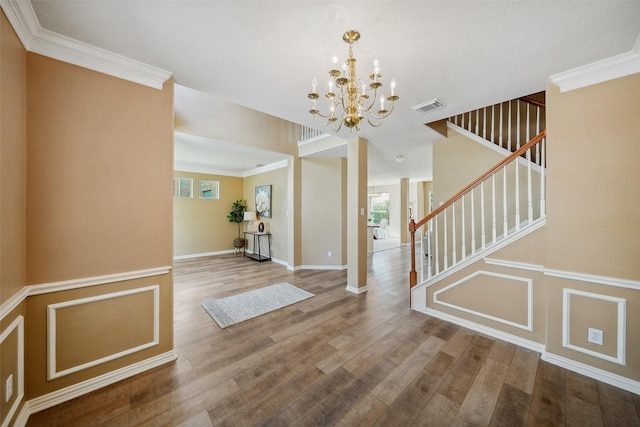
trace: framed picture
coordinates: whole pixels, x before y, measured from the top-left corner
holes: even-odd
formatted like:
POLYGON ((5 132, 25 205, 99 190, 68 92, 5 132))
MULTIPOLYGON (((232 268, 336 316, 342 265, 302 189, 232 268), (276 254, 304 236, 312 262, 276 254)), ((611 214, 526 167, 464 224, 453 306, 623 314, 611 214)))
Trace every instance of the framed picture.
POLYGON ((256 211, 260 217, 271 218, 271 185, 266 185, 262 186, 257 186, 255 189, 255 195, 256 211))
POLYGON ((173 193, 175 197, 188 198, 193 197, 193 178, 175 177, 173 185, 173 193))
POLYGON ((199 197, 203 199, 219 199, 219 181, 211 180, 199 180, 199 197))

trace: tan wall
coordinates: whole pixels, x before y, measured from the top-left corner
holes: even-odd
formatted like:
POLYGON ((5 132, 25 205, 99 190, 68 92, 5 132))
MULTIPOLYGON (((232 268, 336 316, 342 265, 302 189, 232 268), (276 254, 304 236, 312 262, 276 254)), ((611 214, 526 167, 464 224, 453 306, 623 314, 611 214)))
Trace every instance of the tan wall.
POLYGON ((28 322, 26 333, 27 399, 34 398, 115 370, 169 351, 173 348, 173 293, 170 273, 156 276, 28 297, 27 314, 28 322), (62 371, 146 344, 151 341, 151 329, 155 323, 151 291, 120 296, 115 293, 155 286, 158 288, 159 302, 159 344, 97 365, 50 380, 47 377, 48 350, 55 345, 56 355, 56 371, 62 371), (59 303, 72 303, 77 305, 55 310, 56 325, 58 325, 55 342, 48 342, 48 329, 52 323, 47 318, 48 309, 59 303), (107 298, 92 302, 91 298, 107 298))
POLYGON ((288 177, 288 172, 287 168, 281 168, 276 170, 255 175, 244 178, 244 197, 247 202, 247 211, 255 211, 255 186, 271 185, 271 218, 260 218, 260 222, 264 222, 265 230, 272 233, 272 257, 287 262, 288 252, 288 197, 289 192, 288 177))
MULTIPOLYGON (((26 284, 26 148, 27 144, 26 111, 26 84, 27 54, 4 14, 0 10, 0 305, 3 305, 19 294, 26 284)), ((3 338, 0 342, 0 418, 0 424, 5 425, 9 412, 13 410, 12 419, 19 412, 24 400, 20 398, 18 391, 19 385, 24 383, 24 378, 20 376, 18 367, 19 353, 19 327, 11 328, 20 315, 24 319, 26 306, 24 302, 0 318, 0 334, 3 338), (14 386, 11 398, 7 399, 5 385, 11 374, 14 386)))
MULTIPOLYGON (((99 276, 133 272, 172 265, 173 81, 166 81, 163 90, 153 89, 29 53, 27 59, 28 166, 27 171, 27 247, 28 283, 36 286, 75 279, 102 282, 99 276)), ((172 277, 166 271, 151 277, 127 280, 107 279, 108 284, 82 287, 62 292, 48 292, 27 298, 26 347, 26 397, 30 399, 170 351, 173 347, 172 277), (46 317, 50 304, 74 301, 84 298, 101 298, 116 291, 138 289, 156 284, 159 295, 158 327, 160 340, 152 347, 48 381, 46 374, 48 339, 47 329, 52 323, 46 317)), ((142 340, 139 329, 121 327, 123 317, 128 324, 143 325, 146 335, 152 318, 147 302, 141 306, 135 297, 121 297, 118 301, 119 316, 113 316, 113 307, 100 302, 84 306, 85 310, 60 310, 65 327, 58 336, 60 368, 76 366, 79 362, 116 354, 142 340)))
MULTIPOLYGON (((489 264, 482 259, 440 281, 427 289, 427 305, 448 314, 502 331, 541 344, 545 343, 546 307, 546 291, 545 278, 542 272, 519 268, 513 268, 489 264), (440 292, 437 302, 433 300, 435 292, 440 292), (529 313, 532 317, 532 321, 529 325, 529 313), (531 284, 531 295, 529 289, 529 280, 531 284)), ((544 259, 545 237, 547 231, 543 227, 502 249, 491 254, 488 258, 515 263, 541 265, 544 259)))
POLYGON ((599 283, 598 276, 636 281, 640 280, 640 226, 640 194, 634 186, 640 181, 640 170, 637 165, 640 154, 637 119, 639 113, 637 95, 640 91, 640 73, 564 93, 551 84, 547 89, 548 157, 548 202, 546 264, 549 269, 596 276, 594 282, 548 276, 548 351, 640 381, 640 343, 636 338, 640 333, 640 289, 636 286, 631 289, 599 283), (618 315, 621 306, 610 301, 623 301, 626 332, 624 338, 626 365, 604 360, 602 356, 611 356, 621 328, 612 319, 618 315), (589 326, 604 331, 604 346, 586 343, 589 326), (577 347, 573 349, 563 345, 562 320, 569 318, 569 345, 577 347), (579 351, 584 349, 596 352, 596 356, 579 351), (562 304, 567 296, 571 304, 562 304), (578 292, 587 292, 586 298, 578 292))
MULTIPOLYGON (((243 192, 243 178, 176 171, 174 175, 178 177, 193 178, 193 198, 187 198, 173 197, 174 219, 174 256, 190 255, 233 250, 233 241, 238 235, 237 224, 229 222, 227 215, 234 201, 245 198, 243 192), (219 180, 220 199, 200 199, 198 193, 199 180, 219 180)), ((241 230, 245 229, 245 224, 241 223, 241 230)))
POLYGON ((26 284, 26 132, 26 53, 4 14, 0 11, 0 182, 0 303, 4 303, 26 284))
POLYGON ((28 283, 35 284, 169 265, 172 261, 172 157, 173 81, 167 81, 162 91, 139 85, 33 54, 28 54, 28 106, 29 128, 27 192, 28 206, 28 283))
POLYGON ((303 249, 302 264, 306 266, 344 266, 343 260, 347 258, 344 249, 346 242, 345 216, 346 170, 346 161, 341 158, 304 158, 302 162, 302 245, 303 249), (332 257, 328 256, 328 251, 332 251, 332 257))

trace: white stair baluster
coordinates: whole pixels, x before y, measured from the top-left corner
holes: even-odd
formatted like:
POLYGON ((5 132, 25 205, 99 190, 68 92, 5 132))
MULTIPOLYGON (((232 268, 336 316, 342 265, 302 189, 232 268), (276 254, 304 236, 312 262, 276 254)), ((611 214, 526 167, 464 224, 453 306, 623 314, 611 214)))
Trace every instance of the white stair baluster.
POLYGON ((528 207, 527 211, 528 225, 532 224, 533 218, 532 183, 532 168, 531 153, 532 147, 527 152, 527 207, 528 207))
POLYGON ((466 196, 462 195, 461 200, 461 260, 464 260, 466 257, 466 242, 465 244, 466 236, 465 211, 465 197, 466 196))
POLYGON ((505 238, 508 233, 508 224, 507 193, 507 164, 503 168, 503 234, 505 238))
POLYGON ((471 217, 471 254, 475 254, 476 247, 475 228, 475 212, 474 214, 475 209, 474 196, 475 188, 471 190, 471 205, 470 209, 471 217))
MULTIPOLYGON (((515 222, 516 230, 520 230, 520 181, 519 164, 518 159, 515 159, 513 163, 515 168, 515 222)), ((506 170, 506 165, 505 168, 506 170)))
POLYGON ((494 143, 495 143, 495 104, 490 108, 492 108, 491 119, 491 142, 494 143))
POLYGON ((427 254, 428 252, 427 259, 427 277, 431 279, 432 273, 432 256, 433 258, 432 250, 433 246, 431 240, 431 236, 433 236, 433 217, 428 223, 428 230, 426 234, 427 238, 427 254))
POLYGON ((500 113, 499 122, 499 146, 503 148, 503 125, 504 127, 503 118, 503 103, 500 103, 500 110, 499 115, 500 113))
POLYGON ((439 260, 439 238, 438 223, 438 219, 439 215, 438 214, 435 218, 435 226, 434 230, 435 236, 433 245, 435 249, 435 269, 437 275, 440 271, 439 260))
POLYGON ((483 138, 487 140, 486 135, 487 130, 486 125, 486 107, 484 107, 483 110, 483 138))
POLYGON ((454 266, 457 262, 457 250, 456 229, 456 208, 455 201, 452 205, 452 266, 454 266))
POLYGON ((492 243, 496 243, 497 236, 496 221, 496 191, 495 176, 495 172, 492 176, 492 243))
POLYGON ((447 269, 448 267, 448 241, 447 212, 447 208, 445 208, 443 212, 444 217, 443 221, 444 221, 443 233, 444 235, 443 237, 444 245, 443 249, 444 261, 443 271, 447 269))
POLYGON ((486 245, 486 237, 485 214, 485 208, 484 185, 484 181, 482 181, 481 184, 481 203, 480 201, 481 207, 481 241, 482 249, 485 249, 486 245))
POLYGON ((543 138, 539 144, 541 145, 540 149, 541 161, 541 177, 540 192, 541 196, 540 205, 540 218, 546 217, 545 184, 545 177, 546 173, 545 162, 546 138, 543 138))
POLYGON ((506 148, 510 151, 512 151, 511 142, 512 137, 512 133, 511 106, 511 101, 512 100, 508 101, 508 130, 507 141, 508 147, 506 148))

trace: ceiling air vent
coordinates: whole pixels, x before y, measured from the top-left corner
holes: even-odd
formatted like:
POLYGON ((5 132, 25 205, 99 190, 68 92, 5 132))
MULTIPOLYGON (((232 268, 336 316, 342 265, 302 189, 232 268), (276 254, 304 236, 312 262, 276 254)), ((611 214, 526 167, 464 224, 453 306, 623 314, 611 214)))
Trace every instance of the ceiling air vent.
POLYGON ((417 105, 411 108, 413 109, 419 113, 423 114, 442 108, 444 105, 439 101, 437 99, 433 99, 433 100, 417 105))

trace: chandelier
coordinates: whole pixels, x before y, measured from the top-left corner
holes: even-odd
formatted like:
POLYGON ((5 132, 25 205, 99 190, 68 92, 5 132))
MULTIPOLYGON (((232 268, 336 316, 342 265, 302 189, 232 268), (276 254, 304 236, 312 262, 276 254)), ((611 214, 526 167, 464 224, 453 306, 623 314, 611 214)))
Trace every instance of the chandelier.
MULTIPOLYGON (((378 127, 382 125, 384 119, 390 115, 393 110, 395 102, 399 97, 394 94, 396 83, 393 78, 390 83, 390 95, 386 99, 381 92, 378 99, 379 89, 383 86, 377 58, 374 62, 374 71, 369 77, 369 84, 356 76, 356 60, 353 56, 353 44, 360 39, 360 32, 351 30, 344 33, 343 41, 349 44, 349 56, 342 68, 342 72, 334 68, 329 71, 330 79, 328 85, 328 91, 323 95, 329 100, 330 106, 329 112, 323 115, 318 108, 317 101, 321 96, 317 93, 317 79, 312 79, 312 92, 307 95, 311 101, 311 107, 309 111, 313 116, 316 125, 321 126, 332 125, 334 131, 339 131, 343 124, 351 130, 360 130, 361 123, 366 119, 371 126, 378 127), (390 104, 387 110, 386 101, 390 104), (379 105, 379 110, 374 106, 379 105)), ((338 61, 334 57, 334 67, 338 61)))

